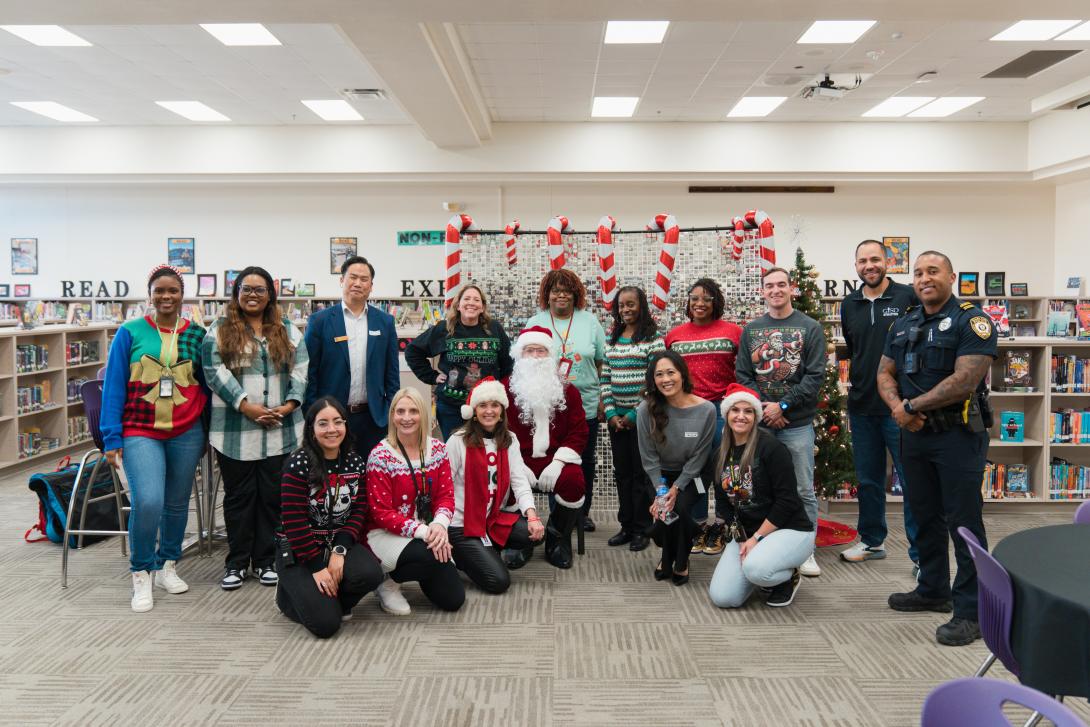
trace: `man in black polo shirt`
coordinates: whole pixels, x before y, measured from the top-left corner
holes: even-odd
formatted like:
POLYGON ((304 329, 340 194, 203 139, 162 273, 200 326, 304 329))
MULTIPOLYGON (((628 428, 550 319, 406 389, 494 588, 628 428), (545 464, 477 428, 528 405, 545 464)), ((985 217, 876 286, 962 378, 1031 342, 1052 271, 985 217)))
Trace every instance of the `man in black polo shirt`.
MULTIPOLYGON (((919 302, 912 288, 886 278, 887 260, 884 247, 879 241, 869 239, 859 243, 855 251, 855 269, 863 285, 843 299, 841 310, 841 321, 850 364, 848 410, 855 467, 858 484, 858 530, 861 540, 840 554, 845 561, 858 562, 887 557, 883 544, 887 533, 885 477, 888 450, 903 490, 906 484, 900 454, 900 429, 890 415, 890 409, 877 393, 876 376, 887 333, 894 321, 904 315, 909 306, 918 306, 919 302)), ((918 555, 915 544, 916 526, 906 498, 903 504, 904 522, 911 560, 918 565, 918 555)))

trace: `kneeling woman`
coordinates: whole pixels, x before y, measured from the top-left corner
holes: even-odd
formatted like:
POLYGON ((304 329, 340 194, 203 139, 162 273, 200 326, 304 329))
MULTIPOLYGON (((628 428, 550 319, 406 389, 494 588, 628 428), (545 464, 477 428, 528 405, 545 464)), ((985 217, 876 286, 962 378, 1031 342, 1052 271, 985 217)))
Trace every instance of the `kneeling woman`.
POLYGON ((462 416, 468 420, 446 443, 454 486, 455 512, 450 532, 455 562, 479 588, 490 593, 503 593, 510 586, 510 575, 500 556, 499 548, 526 549, 544 536, 544 528, 537 514, 530 484, 526 478, 518 440, 507 429, 505 411, 509 403, 505 388, 491 376, 480 381, 469 394, 469 404, 462 407, 462 416))
POLYGON ((342 405, 333 397, 323 397, 313 403, 305 415, 302 446, 285 462, 281 488, 282 527, 290 547, 277 549, 277 605, 284 615, 301 624, 321 639, 331 637, 351 615, 351 610, 365 594, 378 588, 383 578, 379 563, 362 542, 362 533, 367 513, 364 460, 355 452, 347 426, 347 413, 342 405))
POLYGON ((691 393, 692 383, 686 363, 677 352, 666 350, 652 356, 645 379, 645 400, 637 408, 637 430, 640 453, 645 472, 655 488, 664 485, 669 488, 662 508, 656 500, 650 508, 654 519, 652 538, 662 548, 661 561, 655 572, 656 579, 661 580, 672 577, 673 583, 680 586, 688 581, 688 561, 697 525, 691 514, 692 506, 700 496, 706 496, 706 490, 699 476, 710 454, 716 416, 713 404, 691 393))
POLYGON ((399 583, 417 580, 426 597, 442 610, 457 611, 464 602, 464 587, 451 558, 452 551, 447 531, 454 514, 454 497, 449 464, 443 442, 429 436, 432 426, 429 409, 415 388, 403 388, 394 395, 390 408, 388 434, 371 452, 367 464, 368 494, 370 509, 367 542, 391 577, 376 590, 383 610, 395 615, 408 615, 411 608, 400 592, 399 583))
POLYGON ((710 583, 709 594, 714 604, 722 609, 742 606, 756 587, 771 589, 766 604, 781 607, 791 605, 800 583, 799 567, 813 553, 816 533, 799 496, 790 452, 775 436, 757 426, 762 409, 757 393, 738 384, 731 384, 721 405, 725 422, 718 460, 719 484, 716 488, 717 512, 724 513, 727 522, 733 521, 738 538, 729 538, 710 583))

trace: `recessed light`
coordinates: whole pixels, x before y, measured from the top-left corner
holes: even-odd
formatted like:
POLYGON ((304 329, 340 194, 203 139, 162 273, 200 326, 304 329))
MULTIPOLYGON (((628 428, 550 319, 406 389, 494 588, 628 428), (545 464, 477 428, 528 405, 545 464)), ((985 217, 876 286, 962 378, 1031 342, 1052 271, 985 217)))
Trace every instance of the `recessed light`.
POLYGON ((605 35, 604 44, 652 44, 661 43, 669 25, 669 21, 608 21, 605 35))
POLYGON ((1080 20, 1023 20, 1015 23, 991 38, 992 41, 1038 41, 1051 39, 1078 24, 1080 20))
POLYGON ((91 46, 92 44, 79 36, 57 25, 4 25, 0 28, 38 46, 91 46))
POLYGON ((986 97, 941 97, 908 114, 909 117, 926 118, 937 118, 951 115, 983 100, 986 97))
POLYGON ((796 42, 800 44, 852 44, 877 23, 875 20, 855 20, 833 21, 818 20, 814 22, 796 42))
POLYGON ((38 102, 11 102, 13 105, 58 121, 67 122, 97 122, 98 119, 56 102, 42 101, 38 102))
POLYGON ((1086 22, 1055 38, 1055 40, 1064 41, 1083 41, 1090 40, 1090 22, 1086 22))
POLYGON ((598 97, 594 97, 592 112, 592 117, 611 117, 615 118, 626 117, 631 117, 634 113, 635 108, 639 101, 639 97, 598 97))
POLYGON ((232 46, 278 46, 282 43, 263 25, 259 23, 231 23, 227 24, 201 24, 201 27, 219 40, 225 45, 232 46))
POLYGON ((192 121, 231 121, 225 115, 198 101, 155 101, 156 104, 174 113, 192 121))
POLYGON ((726 116, 735 118, 740 117, 762 117, 769 114, 785 101, 787 97, 781 96, 773 96, 765 97, 744 97, 737 102, 726 116))
POLYGON ((900 96, 888 98, 861 115, 865 117, 900 117, 934 100, 935 97, 900 96))
POLYGON ((302 103, 323 119, 327 121, 363 121, 363 117, 347 102, 343 100, 303 100, 302 103))

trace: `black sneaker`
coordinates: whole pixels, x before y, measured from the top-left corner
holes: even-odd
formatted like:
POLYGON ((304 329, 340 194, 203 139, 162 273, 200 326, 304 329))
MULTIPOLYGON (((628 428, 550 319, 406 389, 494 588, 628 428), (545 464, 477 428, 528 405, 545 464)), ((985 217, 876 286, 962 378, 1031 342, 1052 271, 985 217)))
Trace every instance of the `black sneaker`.
POLYGON ((798 569, 795 569, 790 579, 773 587, 766 602, 767 605, 773 607, 785 607, 790 605, 793 601, 801 583, 801 576, 798 569))
POLYGON ((220 584, 222 589, 228 591, 240 588, 246 578, 246 570, 242 569, 226 568, 220 584))
POLYGON ((928 598, 921 595, 916 591, 891 594, 888 599, 888 606, 895 611, 908 612, 933 611, 940 613, 952 613, 952 604, 949 599, 935 598, 928 598))
POLYGON ((623 529, 616 534, 608 539, 607 544, 610 546, 618 546, 626 544, 633 540, 633 535, 626 530, 623 529))
POLYGON ((978 621, 954 617, 949 622, 938 627, 936 631, 936 639, 938 643, 949 646, 963 646, 968 645, 981 638, 981 634, 978 621))
POLYGON ((255 575, 259 580, 260 584, 264 586, 276 586, 278 582, 278 572, 272 567, 265 566, 267 567, 260 567, 255 569, 255 575))

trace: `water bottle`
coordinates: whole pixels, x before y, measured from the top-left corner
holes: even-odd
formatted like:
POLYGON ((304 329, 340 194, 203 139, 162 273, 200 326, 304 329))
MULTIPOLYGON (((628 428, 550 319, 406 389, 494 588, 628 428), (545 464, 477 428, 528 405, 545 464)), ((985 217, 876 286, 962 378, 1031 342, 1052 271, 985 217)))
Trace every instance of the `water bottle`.
POLYGON ((661 478, 660 483, 656 495, 656 510, 658 517, 664 524, 669 525, 676 521, 679 516, 665 505, 669 489, 665 478, 661 478))

